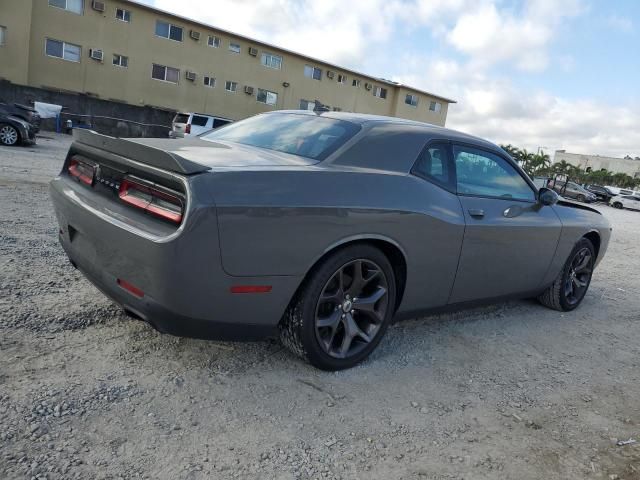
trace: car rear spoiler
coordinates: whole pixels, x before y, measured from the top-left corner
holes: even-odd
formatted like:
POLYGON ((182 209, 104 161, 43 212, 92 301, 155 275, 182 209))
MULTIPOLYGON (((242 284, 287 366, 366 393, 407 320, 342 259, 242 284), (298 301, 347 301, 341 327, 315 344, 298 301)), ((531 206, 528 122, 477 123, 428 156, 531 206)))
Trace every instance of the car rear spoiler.
POLYGON ((164 170, 175 172, 180 174, 189 175, 206 171, 210 169, 209 167, 193 162, 171 152, 138 143, 132 140, 122 139, 100 134, 92 130, 75 128, 73 131, 74 142, 105 151, 164 170))

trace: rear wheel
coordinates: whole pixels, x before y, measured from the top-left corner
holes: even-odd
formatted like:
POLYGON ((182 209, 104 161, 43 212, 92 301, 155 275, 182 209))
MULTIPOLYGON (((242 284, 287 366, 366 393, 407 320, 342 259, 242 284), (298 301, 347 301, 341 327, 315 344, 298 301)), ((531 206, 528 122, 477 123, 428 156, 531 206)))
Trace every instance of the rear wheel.
POLYGON ((591 280, 596 257, 594 247, 590 240, 583 238, 575 246, 566 262, 564 267, 554 282, 538 299, 542 304, 550 308, 561 311, 569 311, 573 310, 579 306, 587 292, 591 280))
POLYGON ((20 139, 20 136, 16 128, 11 125, 5 124, 0 124, 0 143, 7 146, 13 146, 17 144, 20 139))
POLYGON ((367 245, 353 245, 340 250, 326 258, 309 276, 287 310, 280 324, 280 336, 282 341, 292 352, 308 361, 313 365, 324 370, 339 370, 353 367, 367 357, 377 346, 384 334, 393 316, 395 304, 396 284, 392 268, 386 256, 377 248, 367 245))

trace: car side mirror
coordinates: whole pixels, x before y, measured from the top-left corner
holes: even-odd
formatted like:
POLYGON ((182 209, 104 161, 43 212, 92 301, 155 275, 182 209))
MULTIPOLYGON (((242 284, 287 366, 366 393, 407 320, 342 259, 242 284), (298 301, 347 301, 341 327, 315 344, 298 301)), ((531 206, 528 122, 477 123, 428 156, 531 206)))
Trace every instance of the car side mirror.
POLYGON ((549 206, 553 205, 557 203, 559 199, 559 196, 554 190, 547 188, 542 187, 539 191, 538 198, 539 203, 544 206, 549 206))

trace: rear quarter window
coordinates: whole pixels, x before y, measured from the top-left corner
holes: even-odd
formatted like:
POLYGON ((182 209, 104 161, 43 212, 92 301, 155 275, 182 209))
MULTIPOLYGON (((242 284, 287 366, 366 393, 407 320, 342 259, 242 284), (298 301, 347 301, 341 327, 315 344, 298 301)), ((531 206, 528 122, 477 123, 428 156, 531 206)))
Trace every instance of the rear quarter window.
POLYGON ((187 114, 177 114, 174 119, 174 123, 184 123, 184 124, 188 123, 189 115, 187 114))

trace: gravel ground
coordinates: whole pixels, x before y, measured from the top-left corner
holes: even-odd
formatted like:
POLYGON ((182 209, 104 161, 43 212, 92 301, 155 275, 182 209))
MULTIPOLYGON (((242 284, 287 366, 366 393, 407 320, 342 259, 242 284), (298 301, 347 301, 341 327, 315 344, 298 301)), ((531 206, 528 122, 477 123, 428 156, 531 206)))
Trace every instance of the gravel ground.
POLYGON ((640 479, 640 444, 617 446, 618 440, 640 439, 640 262, 639 254, 640 213, 601 207, 615 228, 607 257, 595 274, 590 291, 578 311, 563 315, 528 300, 402 322, 392 327, 372 358, 353 370, 337 373, 320 372, 293 358, 275 341, 241 344, 182 339, 160 334, 145 324, 128 318, 69 265, 59 245, 46 182, 58 172, 70 138, 49 134, 34 147, 0 149, 0 478, 63 479, 203 479, 207 478, 278 479, 566 479, 571 478, 640 479))

